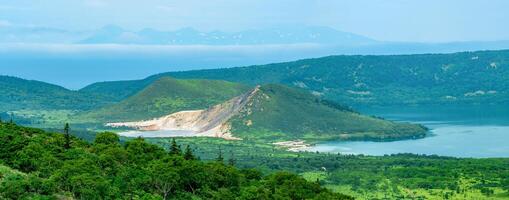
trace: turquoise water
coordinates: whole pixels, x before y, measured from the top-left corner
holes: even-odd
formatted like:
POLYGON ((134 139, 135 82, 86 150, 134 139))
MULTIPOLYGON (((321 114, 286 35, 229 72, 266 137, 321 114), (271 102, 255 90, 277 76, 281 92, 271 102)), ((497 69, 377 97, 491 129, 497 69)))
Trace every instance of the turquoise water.
POLYGON ((387 142, 366 142, 358 141, 354 142, 334 141, 318 144, 310 149, 310 151, 333 152, 348 154, 380 155, 402 153, 407 153, 462 157, 474 157, 478 158, 495 157, 509 157, 509 106, 463 106, 459 107, 445 106, 434 106, 430 107, 399 107, 371 108, 359 109, 363 113, 380 116, 390 120, 415 122, 423 124, 431 129, 430 136, 422 139, 387 142))

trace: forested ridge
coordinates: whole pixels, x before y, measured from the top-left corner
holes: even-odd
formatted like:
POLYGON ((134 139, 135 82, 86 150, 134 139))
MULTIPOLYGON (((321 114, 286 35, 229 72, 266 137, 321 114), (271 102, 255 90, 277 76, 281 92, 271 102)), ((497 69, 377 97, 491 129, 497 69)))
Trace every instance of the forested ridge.
POLYGON ((60 86, 55 85, 39 81, 29 80, 13 77, 0 75, 0 102, 0 112, 27 109, 57 109, 80 110, 87 110, 107 105, 113 102, 110 98, 101 94, 73 91, 60 86))
POLYGON ((320 186, 319 182, 309 182, 297 175, 286 172, 278 172, 265 175, 254 169, 239 169, 224 161, 221 152, 214 161, 204 162, 199 160, 189 147, 181 148, 174 140, 168 151, 160 147, 146 142, 140 138, 121 143, 117 134, 107 132, 99 133, 92 144, 69 135, 69 125, 64 130, 64 134, 49 133, 39 129, 23 127, 10 122, 0 124, 0 199, 352 199, 351 197, 332 192, 320 186))
POLYGON ((341 55, 299 60, 288 62, 232 68, 199 70, 163 73, 156 76, 170 76, 178 78, 201 78, 225 80, 247 84, 278 83, 306 89, 322 96, 327 99, 336 101, 348 105, 367 105, 462 104, 502 104, 507 102, 509 98, 509 50, 500 50, 498 51, 483 51, 440 54, 392 55, 341 55))
POLYGON ((0 92, 5 93, 0 98, 0 111, 9 111, 22 109, 55 109, 88 110, 94 109, 124 100, 138 93, 162 77, 173 77, 181 79, 208 79, 223 80, 251 85, 277 83, 306 89, 329 100, 340 102, 346 105, 385 105, 418 104, 445 104, 449 103, 458 104, 499 104, 507 102, 509 95, 509 50, 499 50, 497 51, 482 51, 441 54, 392 55, 388 56, 366 56, 360 55, 350 56, 344 55, 300 60, 296 61, 253 66, 161 73, 139 80, 101 82, 92 84, 78 91, 73 91, 54 85, 37 81, 32 81, 0 75, 0 92))

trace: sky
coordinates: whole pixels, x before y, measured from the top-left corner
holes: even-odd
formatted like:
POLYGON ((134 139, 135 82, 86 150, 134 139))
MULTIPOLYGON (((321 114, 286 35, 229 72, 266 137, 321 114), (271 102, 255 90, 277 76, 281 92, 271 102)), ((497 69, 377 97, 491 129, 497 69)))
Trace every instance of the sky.
MULTIPOLYGON (((140 79, 156 73, 171 71, 253 65, 341 54, 387 54, 442 53, 462 51, 509 49, 509 11, 509 0, 180 0, 14 0, 0 0, 0 31, 12 29, 25 31, 36 28, 54 28, 68 31, 74 34, 92 32, 108 25, 114 25, 133 31, 149 28, 164 31, 172 31, 189 27, 202 31, 215 31, 234 32, 255 29, 268 29, 286 26, 323 26, 368 37, 378 41, 405 42, 406 46, 394 43, 390 46, 367 47, 359 49, 317 46, 305 44, 238 46, 209 46, 203 45, 177 46, 98 44, 62 44, 63 37, 57 36, 55 42, 47 44, 37 44, 23 41, 15 44, 0 43, 0 75, 7 75, 53 83, 72 89, 78 89, 94 82, 116 80, 140 79), (450 42, 464 42, 467 41, 492 41, 488 43, 466 43, 449 45, 450 42)), ((7 42, 10 37, 5 37, 0 39, 7 42)), ((40 37, 35 34, 35 40, 40 37)))
POLYGON ((432 42, 509 40, 509 11, 509 1, 505 0, 348 0, 204 0, 188 0, 182 1, 166 0, 17 0, 0 0, 0 26, 37 26, 59 28, 73 30, 95 29, 112 23, 133 30, 152 28, 163 30, 173 30, 185 27, 191 27, 205 31, 215 30, 234 31, 290 25, 328 26, 343 31, 355 33, 379 40, 385 41, 432 42))

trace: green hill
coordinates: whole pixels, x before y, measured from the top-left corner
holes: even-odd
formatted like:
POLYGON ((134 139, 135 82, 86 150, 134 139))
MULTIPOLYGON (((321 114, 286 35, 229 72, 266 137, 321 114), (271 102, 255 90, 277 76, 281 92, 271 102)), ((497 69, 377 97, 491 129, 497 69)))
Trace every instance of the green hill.
POLYGON ((279 83, 294 87, 299 87, 323 95, 324 98, 352 105, 358 104, 367 105, 412 104, 473 103, 489 104, 504 103, 509 102, 509 49, 500 51, 485 51, 444 54, 402 55, 378 56, 334 56, 290 62, 244 67, 176 72, 165 74, 178 78, 200 78, 225 80, 253 85, 271 83, 279 83))
POLYGON ((110 104, 111 100, 104 96, 92 93, 72 91, 62 87, 38 81, 27 80, 8 76, 0 76, 0 112, 28 109, 37 110, 59 109, 80 110, 88 110, 110 104))
POLYGON ((404 123, 397 123, 373 117, 366 116, 355 112, 348 108, 329 101, 322 100, 306 91, 275 84, 268 84, 260 87, 258 92, 253 95, 242 109, 229 121, 232 126, 231 132, 235 137, 246 138, 262 138, 274 140, 302 139, 309 140, 331 140, 335 139, 352 140, 390 140, 406 138, 413 138, 424 137, 427 131, 423 126, 404 123))
POLYGON ((113 81, 109 82, 102 82, 94 83, 83 88, 79 90, 79 92, 100 94, 106 96, 107 96, 113 100, 120 101, 129 97, 135 94, 151 84, 159 78, 159 76, 153 76, 148 78, 140 80, 113 81))
POLYGON ((166 77, 172 77, 166 73, 161 73, 163 74, 158 74, 150 76, 144 79, 138 80, 109 81, 94 83, 87 86, 79 90, 79 92, 86 93, 100 94, 109 98, 116 101, 120 101, 125 99, 136 94, 156 81, 161 78, 166 77))
POLYGON ((232 68, 200 70, 164 73, 155 75, 142 80, 102 82, 93 84, 83 88, 81 92, 96 93, 111 96, 111 99, 118 100, 131 96, 161 77, 168 76, 189 79, 210 79, 223 80, 251 85, 278 83, 294 87, 299 87, 323 95, 324 98, 351 105, 430 104, 458 103, 467 104, 477 103, 488 104, 506 103, 509 99, 509 54, 509 50, 484 51, 443 54, 427 54, 407 55, 333 56, 311 59, 307 59, 290 62, 232 68))
MULTIPOLYGON (((180 130, 191 131, 197 136, 221 137, 227 139, 252 139, 270 141, 295 140, 317 141, 322 140, 392 140, 410 138, 420 138, 426 135, 427 129, 421 126, 407 123, 398 123, 363 115, 336 103, 321 99, 304 90, 275 84, 270 84, 257 87, 221 103, 217 103, 213 106, 196 106, 180 107, 171 111, 167 109, 161 111, 168 111, 166 116, 161 115, 157 118, 142 118, 138 121, 111 123, 106 125, 113 127, 127 127, 144 130, 180 130), (183 110, 187 112, 174 112, 183 110)), ((132 104, 124 107, 146 107, 139 104, 132 104)), ((129 116, 129 113, 125 113, 120 116, 129 116)), ((137 98, 139 94, 128 99, 137 98)), ((176 80, 164 78, 160 80, 176 80)), ((212 101, 206 104, 213 105, 212 101)), ((120 110, 115 107, 111 110, 120 110)))
POLYGON ((78 117, 82 119, 91 119, 95 121, 106 122, 128 120, 144 120, 184 110, 205 109, 212 105, 215 105, 240 94, 248 90, 250 88, 240 84, 217 80, 179 80, 168 77, 163 77, 158 79, 154 82, 136 94, 116 104, 86 113, 78 117))

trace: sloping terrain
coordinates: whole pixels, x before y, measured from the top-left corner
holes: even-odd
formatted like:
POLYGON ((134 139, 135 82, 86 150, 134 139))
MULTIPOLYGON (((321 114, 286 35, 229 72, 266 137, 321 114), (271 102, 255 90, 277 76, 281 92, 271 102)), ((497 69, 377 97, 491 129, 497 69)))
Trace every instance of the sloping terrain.
POLYGON ((485 51, 444 54, 403 55, 379 56, 333 56, 282 63, 244 67, 177 72, 166 74, 179 78, 200 78, 224 80, 254 85, 258 84, 277 83, 305 89, 321 95, 325 98, 350 105, 429 104, 460 103, 475 103, 486 104, 505 103, 509 101, 509 49, 499 51, 485 51))
POLYGON ((151 83, 161 77, 168 76, 187 79, 208 79, 223 80, 253 85, 275 83, 283 84, 289 86, 303 88, 316 94, 320 94, 323 98, 350 105, 372 105, 415 104, 474 103, 489 104, 506 103, 509 99, 509 50, 485 51, 440 54, 395 55, 385 56, 334 56, 263 65, 220 69, 199 70, 163 73, 152 76, 142 80, 102 82, 90 85, 79 91, 111 95, 113 99, 123 99, 138 92, 151 83))
POLYGON ((148 142, 143 139, 135 139, 122 142, 116 134, 109 132, 98 133, 92 143, 72 136, 67 138, 62 134, 0 122, 0 199, 5 200, 32 199, 121 199, 131 196, 135 199, 237 199, 245 200, 254 199, 351 199, 354 198, 333 192, 314 182, 308 182, 303 178, 291 173, 270 171, 270 175, 266 176, 256 169, 245 170, 226 163, 222 160, 203 162, 192 146, 182 150, 176 142, 171 150, 148 142), (264 195, 256 195, 262 191, 264 195))
POLYGON ((38 81, 27 80, 19 78, 7 76, 0 76, 0 112, 27 109, 37 110, 40 109, 52 110, 50 109, 88 110, 110 104, 112 101, 108 98, 102 95, 88 92, 77 92, 55 85, 38 81))
POLYGON ((193 110, 177 112, 157 119, 137 122, 115 123, 109 123, 108 126, 117 127, 129 127, 141 130, 179 130, 192 131, 198 136, 222 137, 228 139, 250 139, 254 138, 274 141, 279 140, 301 139, 312 140, 328 140, 337 139, 352 140, 357 139, 380 140, 387 140, 423 137, 427 130, 422 126, 403 123, 397 123, 362 115, 340 105, 327 101, 322 100, 305 91, 280 85, 271 84, 257 87, 246 93, 223 103, 204 110, 193 110))
POLYGON ((181 111, 156 119, 138 122, 114 123, 108 123, 107 126, 114 127, 128 127, 146 131, 165 130, 175 130, 192 131, 197 136, 221 137, 227 139, 239 139, 232 136, 230 131, 230 127, 228 120, 235 115, 239 113, 255 94, 259 91, 259 87, 256 88, 239 96, 233 98, 223 103, 211 107, 205 110, 201 110, 181 111))
POLYGON ((123 100, 139 92, 157 80, 161 76, 152 76, 145 79, 139 80, 114 81, 106 82, 102 82, 94 83, 83 88, 79 90, 79 92, 90 93, 95 93, 103 95, 108 97, 114 100, 119 101, 123 100))
POLYGON ((406 138, 415 138, 424 137, 427 131, 423 126, 406 123, 397 123, 381 119, 360 114, 348 108, 333 102, 327 101, 315 96, 304 90, 290 88, 282 85, 273 84, 261 86, 259 91, 251 98, 249 103, 236 115, 230 120, 234 136, 242 138, 261 138, 271 140, 288 140, 292 139, 319 140, 392 140, 406 138))
POLYGON ((78 118, 85 119, 90 119, 101 122, 106 122, 132 120, 140 120, 149 119, 185 110, 205 109, 209 107, 223 102, 229 99, 239 95, 249 90, 249 87, 240 84, 223 81, 213 80, 179 80, 168 77, 162 77, 154 82, 138 93, 114 105, 109 106, 80 115, 78 118))

